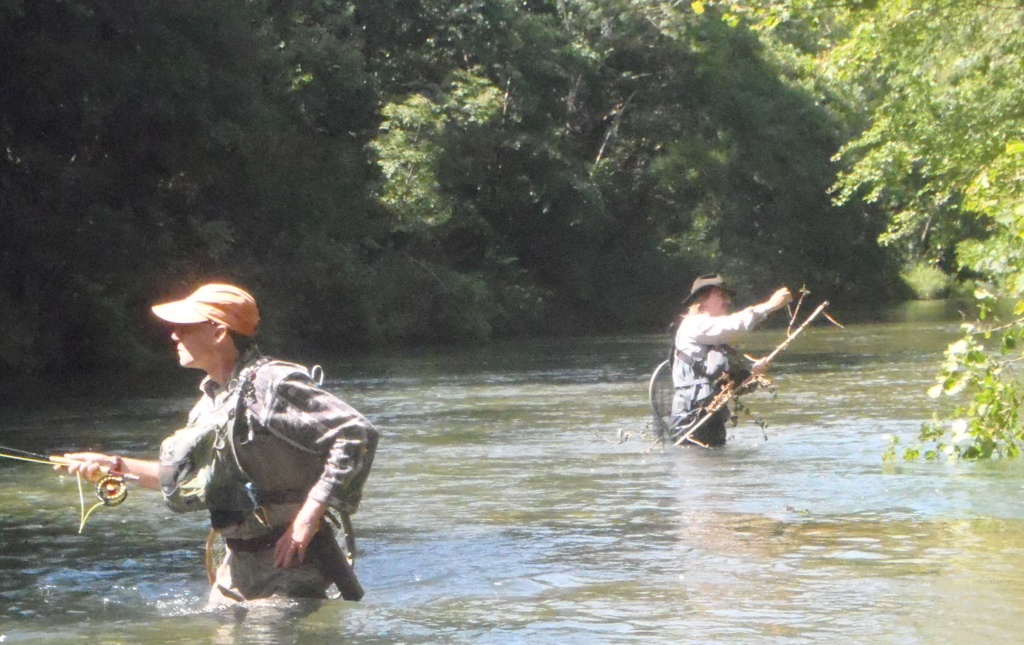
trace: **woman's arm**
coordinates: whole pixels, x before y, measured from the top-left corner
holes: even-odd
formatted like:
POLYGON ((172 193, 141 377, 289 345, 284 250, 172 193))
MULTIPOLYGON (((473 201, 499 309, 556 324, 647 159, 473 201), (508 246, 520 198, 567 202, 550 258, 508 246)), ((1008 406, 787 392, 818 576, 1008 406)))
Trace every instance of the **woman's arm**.
POLYGON ((159 463, 155 461, 106 455, 99 453, 68 453, 62 456, 70 463, 54 465, 55 470, 65 469, 71 474, 79 474, 91 481, 96 481, 106 474, 121 474, 132 475, 138 478, 138 483, 144 487, 156 490, 160 489, 158 474, 159 463))
POLYGON ((377 430, 362 414, 330 393, 303 379, 288 379, 280 385, 277 392, 278 404, 268 421, 268 426, 297 429, 302 428, 317 435, 317 443, 330 446, 319 479, 309 492, 290 529, 278 540, 275 551, 275 564, 279 567, 289 567, 303 561, 308 547, 320 525, 321 518, 329 507, 341 508, 347 505, 345 499, 353 492, 358 500, 359 492, 368 475, 376 445, 377 430))

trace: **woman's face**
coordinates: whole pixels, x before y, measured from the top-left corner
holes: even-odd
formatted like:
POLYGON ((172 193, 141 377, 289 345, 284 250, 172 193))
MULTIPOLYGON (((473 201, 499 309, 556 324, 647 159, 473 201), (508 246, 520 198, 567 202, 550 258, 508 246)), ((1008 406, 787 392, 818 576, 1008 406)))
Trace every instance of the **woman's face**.
POLYGON ((731 297, 719 288, 715 287, 710 290, 705 300, 703 301, 702 308, 705 313, 712 316, 721 316, 727 314, 731 303, 731 297))
POLYGON ((216 362, 218 337, 221 331, 217 324, 209 322, 191 324, 178 324, 171 327, 171 339, 175 341, 180 364, 182 367, 208 370, 216 362))

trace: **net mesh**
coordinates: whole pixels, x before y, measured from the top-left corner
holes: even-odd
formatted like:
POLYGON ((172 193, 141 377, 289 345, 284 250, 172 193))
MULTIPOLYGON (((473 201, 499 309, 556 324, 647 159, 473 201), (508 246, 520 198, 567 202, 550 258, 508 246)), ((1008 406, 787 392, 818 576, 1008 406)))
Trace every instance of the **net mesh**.
POLYGON ((670 360, 665 360, 654 369, 649 384, 649 400, 651 405, 654 427, 660 437, 664 437, 668 435, 671 424, 672 402, 674 394, 674 386, 672 376, 671 364, 670 360))

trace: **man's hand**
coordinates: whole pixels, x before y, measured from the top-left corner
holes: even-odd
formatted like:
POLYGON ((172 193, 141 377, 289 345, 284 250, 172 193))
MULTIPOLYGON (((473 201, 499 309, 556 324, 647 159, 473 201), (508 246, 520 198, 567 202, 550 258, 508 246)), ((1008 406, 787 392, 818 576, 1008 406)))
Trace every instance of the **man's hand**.
POLYGON ((763 375, 770 369, 771 365, 771 361, 767 358, 763 358, 753 363, 751 367, 751 372, 756 375, 763 375))
POLYGON ((788 288, 784 287, 775 292, 764 304, 772 311, 775 311, 781 308, 793 300, 792 294, 788 288))

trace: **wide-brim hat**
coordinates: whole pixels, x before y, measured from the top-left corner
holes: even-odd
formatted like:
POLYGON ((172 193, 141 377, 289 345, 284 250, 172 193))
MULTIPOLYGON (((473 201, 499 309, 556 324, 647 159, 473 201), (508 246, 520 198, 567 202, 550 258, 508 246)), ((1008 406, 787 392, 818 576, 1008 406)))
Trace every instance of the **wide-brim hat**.
POLYGON ((182 300, 155 305, 151 309, 155 315, 165 321, 175 324, 191 324, 212 321, 226 326, 229 330, 245 336, 251 336, 255 334, 259 321, 259 314, 256 302, 252 295, 237 286, 222 284, 205 284, 182 300))
POLYGON ((731 297, 735 295, 734 291, 724 286, 724 279, 718 274, 706 274, 698 277, 692 285, 690 294, 683 300, 683 306, 687 306, 699 297, 703 293, 713 288, 718 288, 727 294, 731 297))

